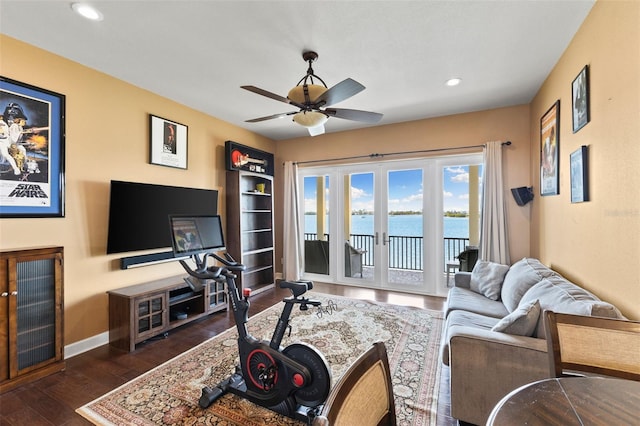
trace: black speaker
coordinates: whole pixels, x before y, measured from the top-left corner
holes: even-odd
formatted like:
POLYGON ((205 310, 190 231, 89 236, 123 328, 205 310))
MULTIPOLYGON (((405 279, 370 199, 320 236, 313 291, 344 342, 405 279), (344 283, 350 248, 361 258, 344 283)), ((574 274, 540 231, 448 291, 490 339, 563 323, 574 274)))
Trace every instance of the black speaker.
POLYGON ((518 206, 524 206, 533 199, 533 187, 519 187, 517 188, 512 188, 511 190, 514 198, 518 206))

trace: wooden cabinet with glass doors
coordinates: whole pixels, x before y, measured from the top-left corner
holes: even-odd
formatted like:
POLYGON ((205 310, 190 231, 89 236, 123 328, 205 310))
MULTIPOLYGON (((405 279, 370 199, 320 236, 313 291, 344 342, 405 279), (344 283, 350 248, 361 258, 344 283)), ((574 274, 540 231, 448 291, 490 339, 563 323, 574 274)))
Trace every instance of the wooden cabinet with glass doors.
POLYGON ((26 383, 64 369, 63 318, 63 247, 46 247, 30 249, 8 250, 0 252, 0 348, 0 393, 4 392, 26 383))

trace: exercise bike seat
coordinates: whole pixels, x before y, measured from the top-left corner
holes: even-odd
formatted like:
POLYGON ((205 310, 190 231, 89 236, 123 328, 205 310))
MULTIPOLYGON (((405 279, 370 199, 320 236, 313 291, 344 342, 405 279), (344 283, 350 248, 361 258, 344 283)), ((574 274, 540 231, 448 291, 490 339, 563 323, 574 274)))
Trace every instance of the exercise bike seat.
POLYGON ((294 298, 296 298, 302 295, 307 291, 312 289, 313 285, 311 281, 280 281, 280 288, 286 289, 290 289, 293 294, 294 298))

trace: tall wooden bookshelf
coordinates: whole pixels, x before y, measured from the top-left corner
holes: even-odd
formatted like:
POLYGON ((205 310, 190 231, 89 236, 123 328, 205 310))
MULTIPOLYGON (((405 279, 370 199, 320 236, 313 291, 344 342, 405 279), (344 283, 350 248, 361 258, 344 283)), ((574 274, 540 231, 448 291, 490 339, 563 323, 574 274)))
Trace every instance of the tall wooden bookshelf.
POLYGON ((226 178, 226 197, 227 218, 226 247, 228 252, 239 262, 245 265, 247 269, 239 275, 236 281, 239 289, 250 288, 254 294, 274 287, 275 279, 273 197, 273 178, 268 175, 244 171, 227 171, 226 178))

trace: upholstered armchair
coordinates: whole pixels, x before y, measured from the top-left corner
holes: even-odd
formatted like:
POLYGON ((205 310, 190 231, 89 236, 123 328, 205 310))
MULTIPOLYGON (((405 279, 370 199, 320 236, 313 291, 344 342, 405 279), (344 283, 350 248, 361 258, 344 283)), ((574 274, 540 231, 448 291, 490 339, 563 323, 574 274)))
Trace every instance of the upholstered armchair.
POLYGON ((363 261, 362 263, 363 254, 366 253, 366 250, 358 249, 354 247, 347 241, 345 243, 345 277, 354 277, 355 274, 359 274, 363 278, 363 261))
POLYGON ((314 273, 328 275, 329 273, 329 242, 324 240, 305 240, 304 244, 305 256, 305 271, 309 273, 314 273))
POLYGON ((467 246, 466 250, 461 252, 457 257, 459 259, 460 263, 459 271, 470 272, 472 271, 478 259, 478 248, 473 246, 467 246))

